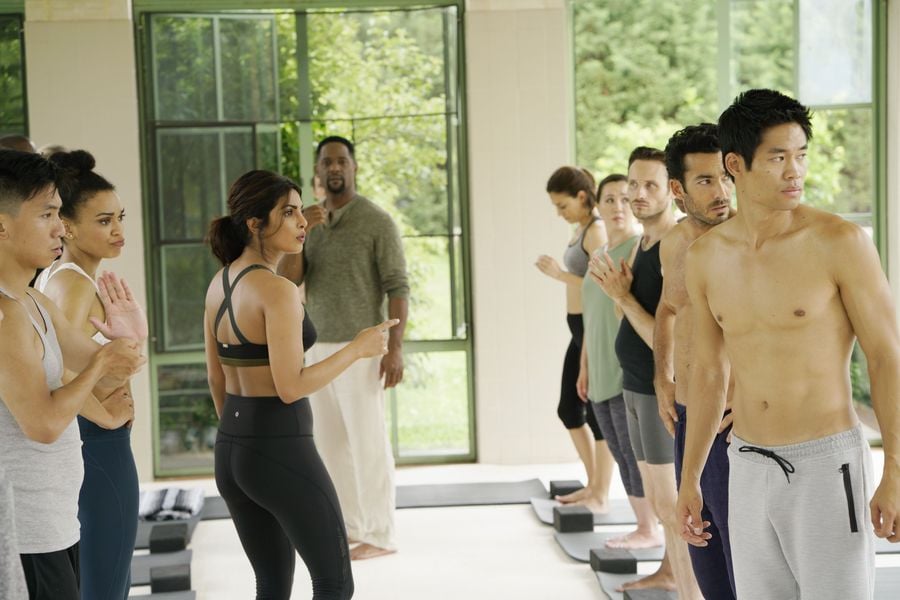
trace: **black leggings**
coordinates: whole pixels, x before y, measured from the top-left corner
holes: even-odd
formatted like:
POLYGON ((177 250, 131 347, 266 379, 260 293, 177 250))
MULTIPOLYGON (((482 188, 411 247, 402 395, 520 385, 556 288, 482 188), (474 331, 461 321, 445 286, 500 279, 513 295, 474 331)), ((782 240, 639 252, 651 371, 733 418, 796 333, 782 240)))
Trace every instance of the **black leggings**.
POLYGON ((577 380, 579 372, 581 351, 584 332, 583 319, 581 314, 567 314, 567 321, 572 337, 565 356, 562 376, 560 400, 557 411, 559 417, 566 429, 577 429, 581 427, 587 422, 593 434, 595 441, 600 441, 604 439, 593 413, 589 406, 578 397, 577 390, 577 380))
POLYGON ((332 482, 315 447, 312 434, 312 417, 309 401, 304 398, 287 406, 276 397, 242 397, 228 394, 223 408, 215 452, 215 475, 218 488, 229 509, 242 544, 256 576, 258 600, 288 600, 291 594, 296 549, 311 574, 314 600, 345 600, 352 597, 353 587, 348 544, 340 507, 332 482))

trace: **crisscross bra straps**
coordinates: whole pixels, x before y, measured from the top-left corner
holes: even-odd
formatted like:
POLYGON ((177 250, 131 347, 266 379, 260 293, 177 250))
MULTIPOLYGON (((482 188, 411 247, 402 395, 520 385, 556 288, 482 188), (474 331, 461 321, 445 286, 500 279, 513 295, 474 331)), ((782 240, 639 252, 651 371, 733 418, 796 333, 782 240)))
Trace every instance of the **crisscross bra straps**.
POLYGON ((221 364, 231 366, 244 367, 269 365, 268 345, 251 343, 242 333, 237 325, 232 304, 232 292, 242 277, 251 271, 259 269, 268 269, 262 265, 254 264, 247 267, 236 276, 233 283, 229 284, 229 266, 225 266, 222 272, 222 279, 224 298, 215 319, 213 333, 217 332, 220 322, 227 312, 234 333, 241 344, 230 344, 222 343, 216 337, 217 351, 221 364))

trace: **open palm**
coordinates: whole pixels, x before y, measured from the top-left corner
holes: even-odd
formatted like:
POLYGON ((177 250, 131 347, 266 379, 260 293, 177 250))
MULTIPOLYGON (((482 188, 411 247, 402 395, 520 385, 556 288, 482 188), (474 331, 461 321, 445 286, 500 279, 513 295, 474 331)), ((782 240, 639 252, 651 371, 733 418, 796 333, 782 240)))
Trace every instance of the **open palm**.
POLYGON ((143 342, 148 337, 148 328, 146 315, 143 309, 134 299, 130 289, 125 281, 118 278, 114 273, 105 272, 98 280, 99 295, 105 311, 106 317, 105 323, 93 317, 89 319, 99 332, 109 339, 128 338, 143 342))

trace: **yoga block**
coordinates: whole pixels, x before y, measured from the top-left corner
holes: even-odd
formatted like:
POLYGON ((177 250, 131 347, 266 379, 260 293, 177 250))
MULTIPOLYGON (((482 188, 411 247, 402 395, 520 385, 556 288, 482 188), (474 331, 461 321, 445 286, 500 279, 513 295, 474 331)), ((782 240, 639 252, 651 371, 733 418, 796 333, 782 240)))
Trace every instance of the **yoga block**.
POLYGON ((550 498, 554 498, 558 496, 566 495, 582 489, 584 486, 579 480, 559 480, 557 481, 550 481, 550 498))
POLYGON ((561 533, 565 533, 593 531, 593 514, 588 508, 581 506, 555 506, 553 509, 553 521, 554 529, 561 533))
POLYGON ((150 569, 150 585, 152 594, 167 592, 173 592, 190 590, 191 586, 190 565, 188 564, 154 567, 150 569))
POLYGON ((188 524, 179 522, 168 522, 154 525, 151 531, 149 539, 149 549, 151 553, 161 553, 179 551, 185 549, 188 543, 189 531, 188 524))
POLYGON ((590 564, 593 571, 601 571, 610 573, 625 574, 630 574, 637 573, 637 562, 633 554, 628 549, 602 548, 590 549, 590 564))
POLYGON ((637 590, 625 590, 624 595, 624 600, 671 600, 675 593, 660 589, 639 589, 637 590))

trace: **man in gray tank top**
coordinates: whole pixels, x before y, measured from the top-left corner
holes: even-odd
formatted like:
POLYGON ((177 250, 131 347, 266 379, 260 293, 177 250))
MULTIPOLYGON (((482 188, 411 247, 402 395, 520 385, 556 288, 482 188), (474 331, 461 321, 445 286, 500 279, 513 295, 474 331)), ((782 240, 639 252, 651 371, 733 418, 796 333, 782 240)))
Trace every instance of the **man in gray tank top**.
MULTIPOLYGON (((40 155, 0 149, 0 309, 5 317, 0 337, 0 472, 4 472, 12 493, 14 537, 30 599, 78 600, 77 546, 80 534, 77 516, 77 502, 83 474, 81 443, 75 417, 89 403, 97 403, 91 392, 99 382, 111 387, 121 386, 143 363, 139 347, 146 335, 146 321, 142 310, 125 294, 117 280, 111 281, 111 300, 105 303, 107 321, 101 331, 115 341, 102 347, 71 325, 49 299, 27 286, 36 269, 48 267, 61 252, 62 224, 58 215, 61 202, 56 191, 56 169, 40 155), (64 365, 80 374, 63 386, 64 365)), ((111 412, 133 414, 131 400, 118 391, 102 407, 111 412)))

